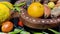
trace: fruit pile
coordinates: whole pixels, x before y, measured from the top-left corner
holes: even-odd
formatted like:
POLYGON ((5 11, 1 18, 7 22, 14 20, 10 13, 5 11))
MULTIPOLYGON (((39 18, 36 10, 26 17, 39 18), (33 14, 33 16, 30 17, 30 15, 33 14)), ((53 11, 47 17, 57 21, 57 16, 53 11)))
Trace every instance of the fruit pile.
MULTIPOLYGON (((20 11, 22 10, 21 8, 23 7, 23 8, 27 8, 27 12, 29 16, 33 17, 33 18, 41 18, 41 17, 48 18, 48 17, 54 17, 57 18, 60 14, 59 10, 60 10, 60 0, 59 1, 57 1, 57 3, 55 4, 54 2, 55 2, 56 0, 55 1, 54 0, 52 1, 52 0, 49 1, 48 3, 47 2, 46 3, 45 2, 41 4, 38 0, 37 2, 33 2, 28 7, 25 6, 26 2, 24 2, 24 0, 22 0, 23 2, 22 2, 21 1, 13 5, 13 4, 10 3, 10 2, 7 2, 7 1, 2 1, 2 2, 0 2, 0 25, 2 25, 0 26, 0 30, 3 32, 0 32, 0 34, 32 34, 30 32, 28 32, 24 29, 22 21, 20 20, 20 14, 22 13, 20 11), (15 12, 12 14, 11 10, 15 12), (13 15, 11 16, 11 15, 13 15), (21 2, 21 3, 20 2, 21 2)), ((45 32, 33 32, 33 34, 49 34, 45 32)), ((55 33, 55 34, 59 34, 60 32, 57 32, 58 31, 52 30, 52 29, 47 29, 55 33)))
POLYGON ((60 9, 59 11, 60 7, 60 0, 58 1, 57 2, 58 3, 53 3, 56 1, 49 0, 51 1, 48 1, 44 0, 46 1, 42 3, 44 4, 39 3, 42 1, 38 1, 31 3, 27 9, 27 13, 32 17, 38 17, 36 18, 44 16, 43 17, 45 18, 52 17, 50 18, 55 17, 55 18, 58 17, 60 14, 59 15, 60 11, 60 9), (47 4, 47 2, 48 2, 48 3, 47 4))
MULTIPOLYGON (((18 7, 14 7, 19 5, 14 5, 9 2, 5 1, 0 2, 0 8, 1 10, 0 10, 0 34, 18 34, 19 33, 19 34, 30 34, 29 32, 26 31, 22 28, 23 27, 23 24, 22 21, 19 20, 19 17, 17 17, 15 14, 19 15, 17 13, 14 12, 16 10, 16 11, 20 11, 20 10, 18 10, 18 7), (21 26, 20 28, 19 26, 21 26), (15 13, 15 14, 14 13, 15 13), (13 16, 13 17, 12 16, 13 16), (15 17, 16 16, 16 17, 15 17), (22 29, 21 28, 22 28, 22 29), (21 30, 20 29, 21 29, 21 30)), ((21 4, 19 6, 21 6, 21 4)), ((24 3, 21 3, 24 4, 24 3)))

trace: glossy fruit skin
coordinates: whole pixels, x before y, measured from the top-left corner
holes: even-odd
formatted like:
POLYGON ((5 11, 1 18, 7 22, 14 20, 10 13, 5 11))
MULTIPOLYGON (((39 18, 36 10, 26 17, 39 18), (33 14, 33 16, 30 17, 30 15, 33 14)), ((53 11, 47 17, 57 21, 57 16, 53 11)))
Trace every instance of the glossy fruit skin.
POLYGON ((43 16, 44 12, 44 6, 38 2, 35 2, 31 4, 28 8, 27 12, 30 16, 35 17, 39 17, 43 16))
POLYGON ((5 21, 7 22, 4 22, 1 28, 2 32, 10 32, 13 28, 13 23, 9 21, 5 21))
POLYGON ((21 20, 20 22, 19 20, 18 25, 23 27, 23 24, 21 20))

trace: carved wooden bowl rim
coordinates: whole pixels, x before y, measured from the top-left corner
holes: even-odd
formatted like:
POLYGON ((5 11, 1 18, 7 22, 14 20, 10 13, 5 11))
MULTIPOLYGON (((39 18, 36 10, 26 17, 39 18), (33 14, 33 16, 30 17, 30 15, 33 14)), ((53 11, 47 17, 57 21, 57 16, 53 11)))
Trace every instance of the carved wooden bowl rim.
POLYGON ((55 24, 60 23, 60 16, 59 18, 47 19, 46 19, 34 18, 28 15, 26 10, 24 8, 21 12, 21 17, 23 18, 28 22, 38 24, 55 24))

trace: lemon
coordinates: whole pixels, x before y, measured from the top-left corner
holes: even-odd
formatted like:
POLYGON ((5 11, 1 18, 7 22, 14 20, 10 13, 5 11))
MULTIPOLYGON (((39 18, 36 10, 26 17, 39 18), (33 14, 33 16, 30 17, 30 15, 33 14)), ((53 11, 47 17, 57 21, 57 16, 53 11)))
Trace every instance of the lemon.
POLYGON ((2 22, 3 22, 10 17, 10 12, 9 8, 4 5, 5 4, 0 3, 0 26, 2 22))
POLYGON ((43 16, 44 12, 44 6, 38 2, 36 2, 32 3, 28 8, 27 11, 30 16, 35 17, 39 17, 43 16))
POLYGON ((9 2, 7 1, 3 1, 0 3, 2 3, 8 7, 8 8, 13 9, 13 5, 9 2))
POLYGON ((2 9, 6 11, 10 11, 8 7, 5 7, 7 6, 1 3, 0 4, 0 9, 2 9))

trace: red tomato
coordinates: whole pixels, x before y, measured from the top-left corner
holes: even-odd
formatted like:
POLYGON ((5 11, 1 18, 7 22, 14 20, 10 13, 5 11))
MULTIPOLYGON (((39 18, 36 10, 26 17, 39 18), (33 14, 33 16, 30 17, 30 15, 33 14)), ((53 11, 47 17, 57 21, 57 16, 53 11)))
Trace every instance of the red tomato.
POLYGON ((19 21, 18 24, 19 26, 23 26, 23 25, 22 21, 19 21))

